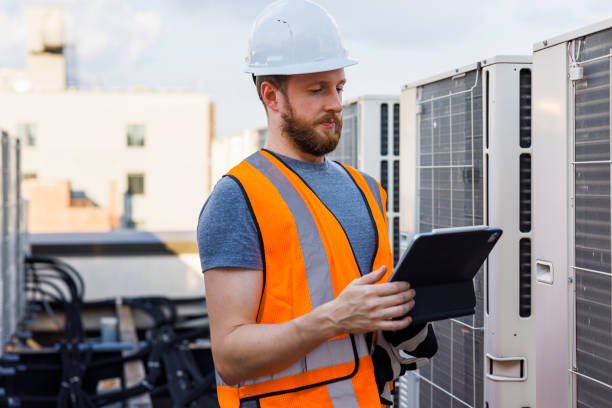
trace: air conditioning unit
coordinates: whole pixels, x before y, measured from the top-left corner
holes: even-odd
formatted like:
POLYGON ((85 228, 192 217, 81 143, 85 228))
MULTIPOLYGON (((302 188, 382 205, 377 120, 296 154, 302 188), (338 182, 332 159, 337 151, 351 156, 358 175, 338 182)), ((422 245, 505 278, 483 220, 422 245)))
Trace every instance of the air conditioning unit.
POLYGON ((15 148, 14 175, 16 192, 15 211, 16 214, 15 219, 16 226, 15 227, 15 255, 16 259, 15 263, 16 267, 17 275, 15 283, 15 297, 14 302, 16 306, 16 314, 14 328, 18 329, 18 324, 25 318, 27 305, 25 260, 26 256, 30 255, 27 228, 27 200, 22 193, 22 183, 23 179, 22 166, 22 158, 21 139, 15 140, 15 148))
POLYGON ((535 271, 535 306, 538 316, 536 332, 537 348, 537 407, 609 407, 612 400, 612 304, 610 164, 611 160, 610 122, 611 116, 612 18, 603 22, 534 45, 534 68, 534 185, 535 271))
POLYGON ((2 159, 1 196, 2 207, 1 216, 1 259, 0 259, 2 278, 0 295, 1 313, 2 324, 0 330, 0 354, 11 337, 15 333, 17 326, 25 311, 25 276, 23 258, 25 251, 24 241, 25 239, 24 207, 21 197, 20 144, 18 140, 9 137, 7 133, 1 132, 1 155, 2 159))
POLYGON ((400 131, 400 114, 399 95, 365 95, 346 102, 343 107, 343 125, 341 139, 335 151, 328 155, 328 158, 351 166, 370 175, 378 180, 387 192, 387 212, 389 223, 390 244, 394 254, 394 263, 399 257, 399 218, 400 206, 399 185, 400 167, 399 163, 400 147, 399 135, 400 131))
POLYGON ((415 234, 438 228, 485 224, 501 227, 505 233, 474 281, 477 301, 476 315, 434 322, 440 350, 429 365, 414 373, 409 373, 400 380, 400 406, 425 408, 450 407, 535 407, 535 371, 534 314, 532 305, 531 246, 532 241, 531 214, 531 58, 522 56, 498 56, 459 69, 405 86, 401 94, 402 125, 401 134, 401 247, 405 248, 415 234))

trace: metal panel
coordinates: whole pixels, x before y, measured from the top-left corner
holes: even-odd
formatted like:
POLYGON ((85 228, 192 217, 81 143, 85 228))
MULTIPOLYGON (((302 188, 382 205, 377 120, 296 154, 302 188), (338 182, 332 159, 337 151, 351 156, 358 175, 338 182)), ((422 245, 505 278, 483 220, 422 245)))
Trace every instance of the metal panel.
MULTIPOLYGON (((417 184, 418 232, 426 232, 436 228, 483 224, 482 107, 482 83, 479 71, 473 70, 465 74, 424 85, 418 89, 417 128, 417 184)), ((482 360, 483 348, 483 280, 481 270, 474 282, 477 298, 476 315, 434 323, 440 349, 428 367, 420 370, 421 379, 419 392, 421 407, 441 407, 456 406, 483 407, 483 379, 482 360)))
POLYGON ((25 265, 24 260, 26 247, 24 242, 26 238, 25 229, 25 207, 23 202, 21 185, 22 177, 21 141, 17 139, 15 145, 15 164, 14 168, 15 172, 13 176, 15 181, 16 188, 15 209, 16 214, 15 221, 15 227, 16 243, 15 247, 16 269, 16 276, 14 289, 15 297, 14 303, 16 319, 16 325, 24 317, 25 311, 25 265))
POLYGON ((600 31, 608 29, 612 24, 612 18, 608 18, 600 22, 554 37, 550 39, 538 42, 533 45, 533 51, 536 52, 548 47, 552 47, 559 44, 594 33, 600 31))
POLYGON ((20 203, 20 224, 19 228, 20 234, 20 250, 19 257, 20 263, 19 271, 20 275, 18 292, 20 296, 18 307, 19 320, 25 318, 27 301, 26 290, 26 282, 25 257, 30 254, 29 247, 29 243, 27 231, 27 213, 28 203, 26 199, 21 198, 20 203))
POLYGON ((505 234, 487 259, 487 313, 485 317, 485 351, 489 362, 502 360, 504 365, 523 366, 522 375, 520 370, 501 375, 495 373, 502 368, 495 363, 486 364, 485 403, 492 407, 536 407, 535 364, 536 352, 533 337, 536 314, 524 313, 531 308, 531 274, 529 270, 531 252, 528 244, 532 237, 531 218, 531 152, 529 144, 521 143, 521 131, 524 139, 530 139, 531 108, 523 103, 529 100, 530 82, 520 82, 530 67, 524 64, 502 64, 487 68, 485 75, 488 80, 485 123, 488 146, 485 150, 487 165, 485 169, 486 203, 486 218, 488 223, 502 228, 505 234), (526 266, 521 265, 521 253, 526 266))
POLYGON ((8 316, 7 327, 7 339, 16 332, 18 318, 17 299, 18 271, 18 206, 18 198, 19 188, 17 167, 18 165, 17 154, 18 152, 16 139, 9 137, 9 170, 8 174, 9 180, 8 225, 8 280, 7 282, 8 292, 4 292, 7 297, 8 316))
MULTIPOLYGON (((578 407, 602 406, 597 401, 610 401, 612 394, 612 275, 610 255, 611 251, 610 176, 610 56, 588 63, 581 64, 584 70, 584 79, 574 82, 574 156, 575 208, 574 212, 575 232, 574 238, 575 278, 575 367, 571 370, 577 374, 576 403, 578 407)), ((575 44, 579 52, 578 62, 609 55, 612 48, 612 28, 586 37, 575 44)))
POLYGON ((17 330, 17 325, 25 310, 25 282, 23 257, 25 236, 25 222, 21 207, 21 177, 20 142, 2 131, 1 149, 1 160, 2 176, 0 200, 2 204, 0 213, 1 225, 1 248, 0 265, 2 281, 0 285, 0 304, 1 308, 0 315, 2 322, 0 329, 0 341, 2 348, 9 341, 11 336, 17 330))
POLYGON ((14 223, 13 204, 15 197, 14 181, 11 177, 12 174, 11 169, 14 158, 14 153, 11 148, 13 143, 7 134, 3 132, 2 137, 2 163, 3 217, 2 233, 3 239, 2 255, 1 259, 2 265, 2 292, 1 296, 2 302, 2 334, 0 340, 2 348, 6 344, 10 336, 14 318, 11 305, 12 295, 12 285, 15 274, 14 259, 14 237, 12 233, 15 225, 14 223))
POLYGON ((553 283, 535 282, 533 307, 537 317, 535 341, 537 345, 536 360, 536 404, 538 408, 568 407, 568 352, 569 348, 568 317, 568 284, 567 279, 568 263, 567 254, 569 225, 567 221, 569 212, 568 187, 568 156, 567 77, 567 49, 565 45, 561 45, 534 53, 533 76, 533 137, 532 141, 533 157, 533 228, 536 233, 533 240, 534 263, 548 262, 552 264, 555 276, 553 283))
POLYGON ((417 107, 417 88, 407 88, 402 91, 400 102, 400 169, 401 173, 400 186, 400 211, 402 215, 400 220, 401 244, 407 246, 409 239, 417 233, 418 207, 416 204, 416 183, 417 177, 416 160, 418 151, 417 136, 418 132, 417 107))
POLYGON ((7 207, 8 171, 8 135, 4 132, 0 131, 0 220, 0 309, 0 319, 2 323, 0 325, 0 355, 2 354, 6 339, 6 331, 4 323, 7 319, 5 303, 5 289, 7 278, 7 271, 8 267, 7 260, 7 232, 8 226, 7 207))

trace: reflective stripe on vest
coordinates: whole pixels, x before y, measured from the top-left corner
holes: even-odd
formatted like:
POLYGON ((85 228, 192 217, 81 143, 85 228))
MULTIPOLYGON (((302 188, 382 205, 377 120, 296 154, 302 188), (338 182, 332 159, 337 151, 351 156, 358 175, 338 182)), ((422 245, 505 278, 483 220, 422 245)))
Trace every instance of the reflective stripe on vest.
POLYGON ((386 212, 383 206, 379 188, 378 184, 372 177, 364 175, 364 177, 379 206, 380 210, 383 215, 384 216, 386 212))
MULTIPOLYGON (((303 180, 271 152, 261 151, 252 155, 227 174, 238 182, 252 211, 262 239, 264 267, 264 285, 257 323, 282 323, 309 312, 316 307, 332 300, 354 279, 359 277, 359 269, 351 246, 341 225, 303 180)), ((259 400, 262 406, 278 406, 271 402, 275 398, 300 398, 300 393, 310 389, 326 390, 327 395, 321 396, 335 407, 353 407, 379 400, 366 341, 363 335, 342 335, 327 341, 290 366, 274 374, 248 380, 230 387, 217 375, 219 401, 222 408, 247 406, 248 401, 259 400)), ((373 263, 388 264, 387 279, 392 270, 390 251, 378 185, 373 179, 375 189, 364 176, 347 167, 347 172, 360 190, 367 204, 379 241, 373 263)))

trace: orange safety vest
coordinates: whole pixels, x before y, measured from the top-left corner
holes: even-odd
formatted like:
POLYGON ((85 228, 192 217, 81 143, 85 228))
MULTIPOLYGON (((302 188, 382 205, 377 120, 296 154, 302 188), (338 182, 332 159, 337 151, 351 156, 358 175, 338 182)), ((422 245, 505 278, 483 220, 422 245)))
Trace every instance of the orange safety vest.
MULTIPOLYGON (((312 311, 315 307, 332 300, 352 281, 361 276, 353 250, 345 232, 337 219, 302 178, 271 151, 260 150, 247 158, 228 173, 241 187, 258 229, 263 265, 263 288, 256 322, 264 324, 284 323, 312 311)), ((372 361, 364 335, 345 334, 328 340, 295 363, 276 373, 248 380, 234 386, 226 385, 217 374, 217 392, 221 408, 267 407, 340 407, 344 408, 381 406, 372 361)), ((386 281, 392 272, 392 255, 389 242, 386 214, 386 193, 375 180, 347 166, 342 166, 361 192, 374 227, 376 238, 376 251, 371 270, 387 265, 387 273, 382 281, 386 281)))

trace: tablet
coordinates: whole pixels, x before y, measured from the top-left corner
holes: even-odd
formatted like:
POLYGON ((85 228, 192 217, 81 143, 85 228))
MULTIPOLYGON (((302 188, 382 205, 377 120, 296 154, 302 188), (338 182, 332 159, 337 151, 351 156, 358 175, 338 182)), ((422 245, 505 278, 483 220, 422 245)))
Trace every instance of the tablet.
POLYGON ((502 229, 485 226, 472 226, 432 230, 432 232, 417 234, 398 262, 389 281, 408 281, 416 292, 414 308, 409 313, 415 324, 475 314, 476 299, 473 284, 474 277, 502 234, 502 229))

